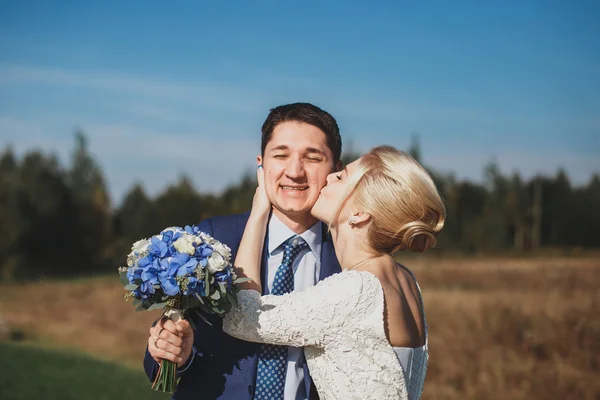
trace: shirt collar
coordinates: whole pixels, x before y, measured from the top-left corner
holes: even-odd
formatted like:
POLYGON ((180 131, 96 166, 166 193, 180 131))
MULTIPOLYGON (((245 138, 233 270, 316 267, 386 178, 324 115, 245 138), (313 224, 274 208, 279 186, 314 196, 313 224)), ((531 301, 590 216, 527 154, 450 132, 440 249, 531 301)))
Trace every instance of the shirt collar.
MULTIPOLYGON (((268 246, 269 255, 272 255, 274 251, 278 249, 285 241, 296 234, 288 227, 284 223, 280 221, 274 213, 272 213, 269 221, 268 228, 269 235, 268 246)), ((304 239, 319 262, 321 257, 322 235, 322 221, 318 221, 309 228, 309 229, 298 235, 304 239)))

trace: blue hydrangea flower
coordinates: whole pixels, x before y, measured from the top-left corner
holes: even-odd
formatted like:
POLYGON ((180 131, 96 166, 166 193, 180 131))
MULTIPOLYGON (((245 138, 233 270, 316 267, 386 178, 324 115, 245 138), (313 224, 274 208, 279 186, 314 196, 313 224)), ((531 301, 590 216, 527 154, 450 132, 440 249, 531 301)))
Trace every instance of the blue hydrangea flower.
POLYGON ((144 282, 139 286, 139 290, 141 293, 143 298, 146 298, 148 294, 154 294, 155 292, 155 290, 154 285, 148 282, 144 282))
POLYGON ((196 255, 202 258, 208 258, 212 255, 213 251, 212 247, 205 243, 201 243, 196 249, 196 255))
POLYGON ((150 253, 156 257, 164 257, 166 256, 168 251, 168 247, 166 243, 154 236, 151 240, 151 244, 148 249, 150 253))
POLYGON ((179 276, 183 276, 188 275, 193 273, 198 263, 197 259, 191 257, 185 253, 176 254, 172 259, 170 263, 170 268, 174 268, 177 270, 176 275, 179 276))
MULTIPOLYGON (((133 265, 126 269, 126 273, 122 280, 123 284, 134 284, 135 289, 129 291, 134 298, 143 300, 142 304, 144 308, 157 303, 164 303, 167 298, 171 299, 182 300, 182 296, 194 296, 206 297, 209 291, 204 273, 209 274, 208 278, 214 277, 210 290, 222 290, 223 285, 230 292, 235 289, 233 280, 234 276, 228 255, 229 266, 221 271, 207 271, 208 261, 216 250, 209 243, 221 244, 211 239, 196 226, 186 226, 185 228, 173 227, 163 230, 161 234, 136 242, 132 248, 132 252, 128 256, 128 265, 133 265), (188 235, 195 236, 195 239, 186 238, 176 250, 174 243, 179 239, 188 235), (180 286, 181 282, 185 282, 185 292, 180 286), (144 257, 138 258, 142 248, 144 257)), ((216 313, 222 313, 215 308, 216 313)), ((178 304, 189 304, 185 302, 178 304)))
POLYGON ((217 282, 232 284, 232 274, 230 269, 228 268, 227 268, 223 270, 216 272, 214 276, 217 282))
POLYGON ((157 259, 152 264, 148 264, 145 268, 144 267, 141 274, 141 278, 146 284, 146 282, 153 285, 154 284, 158 283, 158 274, 160 270, 160 265, 157 259))
POLYGON ((165 294, 170 296, 174 296, 180 293, 180 289, 175 278, 175 274, 170 274, 170 270, 163 270, 159 272, 158 277, 161 286, 165 294))
POLYGON ((194 277, 190 277, 187 286, 187 291, 183 294, 188 295, 196 293, 200 295, 200 296, 204 296, 206 295, 205 290, 205 285, 204 280, 200 280, 194 277))
POLYGON ((141 279, 141 275, 143 270, 144 269, 140 268, 133 267, 128 269, 127 273, 127 277, 128 279, 130 284, 131 284, 135 283, 136 279, 141 279))

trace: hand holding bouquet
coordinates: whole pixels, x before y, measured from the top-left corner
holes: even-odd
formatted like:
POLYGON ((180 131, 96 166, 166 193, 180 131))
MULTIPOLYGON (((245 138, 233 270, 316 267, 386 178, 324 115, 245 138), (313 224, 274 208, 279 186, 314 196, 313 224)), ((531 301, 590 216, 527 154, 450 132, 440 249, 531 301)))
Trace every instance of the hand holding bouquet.
MULTIPOLYGON (((195 226, 186 226, 185 228, 175 227, 168 228, 149 239, 143 239, 133 244, 131 253, 127 256, 127 267, 119 267, 121 282, 127 291, 125 300, 132 299, 137 311, 159 309, 164 309, 163 316, 177 322, 180 318, 189 319, 190 312, 197 312, 202 319, 204 314, 215 314, 223 316, 236 304, 236 284, 247 279, 237 279, 231 263, 231 252, 228 247, 200 230, 195 226)), ((176 385, 176 366, 172 361, 162 360, 159 371, 151 389, 172 393, 176 385)))

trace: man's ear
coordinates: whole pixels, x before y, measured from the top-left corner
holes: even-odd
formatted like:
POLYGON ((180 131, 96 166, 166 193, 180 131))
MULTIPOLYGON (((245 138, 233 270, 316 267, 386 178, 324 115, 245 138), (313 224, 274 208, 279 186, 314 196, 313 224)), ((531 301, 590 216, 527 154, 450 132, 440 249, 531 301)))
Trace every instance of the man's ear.
POLYGON ((344 169, 343 162, 340 160, 339 159, 335 166, 335 172, 339 172, 343 170, 344 169))
POLYGON ((257 166, 258 166, 262 165, 263 161, 262 155, 258 155, 256 159, 257 161, 257 166))

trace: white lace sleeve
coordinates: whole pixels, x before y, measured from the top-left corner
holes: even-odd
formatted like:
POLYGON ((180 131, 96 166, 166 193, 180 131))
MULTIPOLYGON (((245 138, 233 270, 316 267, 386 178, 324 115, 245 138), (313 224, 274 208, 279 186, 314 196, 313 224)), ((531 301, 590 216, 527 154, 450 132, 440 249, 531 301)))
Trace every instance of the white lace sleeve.
POLYGON ((261 296, 256 290, 243 290, 238 293, 239 306, 225 316, 222 329, 230 335, 247 341, 299 347, 306 346, 322 347, 331 341, 345 324, 351 321, 350 316, 360 299, 363 287, 363 280, 360 274, 341 273, 330 277, 303 291, 278 296, 272 295, 261 296))

